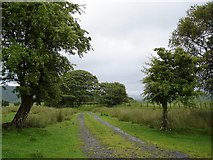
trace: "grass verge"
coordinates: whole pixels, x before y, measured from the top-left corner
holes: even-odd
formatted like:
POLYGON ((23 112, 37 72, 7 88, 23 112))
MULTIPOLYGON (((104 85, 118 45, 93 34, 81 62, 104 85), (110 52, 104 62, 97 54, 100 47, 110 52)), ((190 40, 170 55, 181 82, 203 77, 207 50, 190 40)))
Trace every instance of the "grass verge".
POLYGON ((3 142, 2 147, 3 158, 86 158, 81 149, 81 146, 83 143, 80 138, 78 131, 79 131, 79 125, 75 114, 69 120, 54 124, 55 125, 50 125, 45 128, 25 128, 20 131, 13 130, 3 131, 2 138, 3 142))
MULTIPOLYGON (((179 109, 169 109, 168 114, 168 119, 169 123, 168 125, 169 129, 170 129, 176 132, 183 133, 185 132, 190 133, 202 133, 207 135, 211 135, 211 127, 212 123, 211 116, 211 109, 203 109, 185 108, 181 108, 179 109)), ((162 109, 160 108, 155 109, 149 108, 137 107, 133 106, 129 107, 123 106, 115 106, 117 107, 110 108, 104 107, 94 108, 93 112, 98 112, 103 114, 101 115, 107 115, 118 118, 119 120, 124 121, 135 123, 148 126, 151 128, 160 128, 162 119, 162 109)))
POLYGON ((190 134, 184 135, 177 134, 173 132, 160 132, 159 130, 150 128, 146 126, 144 126, 137 124, 133 124, 130 122, 119 121, 117 118, 113 118, 108 116, 103 116, 100 118, 102 118, 106 121, 114 125, 119 127, 119 128, 133 136, 137 137, 149 143, 155 144, 165 149, 169 149, 182 152, 194 158, 211 158, 211 136, 203 135, 190 134))

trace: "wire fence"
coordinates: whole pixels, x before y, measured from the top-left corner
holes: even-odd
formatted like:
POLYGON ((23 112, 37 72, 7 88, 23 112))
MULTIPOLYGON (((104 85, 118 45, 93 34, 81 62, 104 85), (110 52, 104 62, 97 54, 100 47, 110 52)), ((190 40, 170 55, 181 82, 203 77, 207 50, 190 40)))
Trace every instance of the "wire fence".
MULTIPOLYGON (((201 108, 205 109, 206 108, 213 109, 213 102, 209 101, 211 102, 197 102, 189 106, 190 105, 186 105, 179 102, 180 103, 169 103, 167 104, 168 108, 174 108, 172 109, 179 108, 198 108, 203 109, 201 108)), ((162 108, 160 104, 147 102, 128 102, 130 103, 126 103, 125 106, 130 106, 150 108, 157 109, 157 108, 161 109, 162 108)))

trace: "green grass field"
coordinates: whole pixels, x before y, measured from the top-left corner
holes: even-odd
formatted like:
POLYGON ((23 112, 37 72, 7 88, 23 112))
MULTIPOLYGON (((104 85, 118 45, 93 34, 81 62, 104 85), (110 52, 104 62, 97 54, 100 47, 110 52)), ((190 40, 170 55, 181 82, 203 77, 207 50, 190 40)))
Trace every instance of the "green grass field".
POLYGON ((79 126, 75 115, 73 115, 71 119, 67 121, 62 121, 64 122, 54 124, 44 128, 25 128, 20 131, 13 130, 3 131, 3 158, 52 158, 50 157, 57 158, 67 158, 71 157, 76 158, 82 157, 81 158, 85 157, 85 156, 81 149, 82 142, 78 134, 78 128, 79 126))
MULTIPOLYGON (((188 119, 192 118, 195 122, 189 120, 184 126, 180 132, 177 128, 168 132, 161 132, 155 124, 158 124, 158 118, 161 114, 160 109, 146 109, 138 106, 119 106, 114 108, 94 107, 88 106, 78 109, 67 108, 63 109, 58 109, 36 106, 31 111, 27 121, 27 128, 23 128, 20 132, 14 129, 7 130, 3 130, 2 136, 3 142, 2 146, 3 158, 82 158, 86 157, 82 150, 83 142, 79 135, 79 123, 77 117, 78 113, 88 111, 94 111, 108 122, 120 128, 131 135, 137 137, 146 142, 157 145, 165 149, 179 151, 185 153, 191 157, 202 158, 211 158, 211 136, 208 131, 212 129, 209 125, 210 111, 209 109, 202 110, 178 109, 170 111, 170 115, 174 115, 174 124, 179 123, 179 126, 188 119), (193 124, 194 126, 190 128, 189 124, 193 124), (177 120, 181 117, 180 122, 177 120), (196 122, 198 127, 195 126, 196 122), (141 114, 143 118, 141 119, 141 114)), ((116 154, 126 158, 127 154, 125 151, 133 147, 131 143, 126 141, 121 137, 115 134, 111 129, 96 121, 89 115, 85 114, 85 123, 91 131, 102 143, 110 148, 119 148, 116 153, 116 154)), ((11 121, 17 110, 17 107, 8 107, 2 109, 2 118, 3 122, 7 122, 11 121)))
POLYGON ((137 137, 150 143, 155 144, 163 148, 167 149, 176 150, 187 154, 194 158, 196 157, 209 158, 211 157, 211 136, 204 135, 188 134, 179 134, 172 132, 162 132, 156 129, 149 128, 149 127, 137 124, 133 124, 130 122, 119 121, 117 118, 113 118, 108 116, 102 116, 103 119, 112 124, 119 127, 120 128, 131 135, 137 137))
MULTIPOLYGON (((170 109, 169 107, 168 112, 168 128, 175 132, 182 133, 195 133, 211 135, 211 127, 212 123, 211 116, 211 109, 209 108, 204 109, 194 108, 180 108, 170 109)), ((156 108, 148 107, 150 108, 142 107, 141 107, 136 104, 137 105, 125 106, 127 105, 122 105, 110 108, 106 107, 94 107, 93 109, 89 109, 89 111, 93 111, 99 113, 103 115, 107 115, 118 118, 119 120, 124 121, 135 123, 148 126, 148 127, 153 128, 159 129, 161 127, 162 115, 162 109, 158 107, 156 108)))

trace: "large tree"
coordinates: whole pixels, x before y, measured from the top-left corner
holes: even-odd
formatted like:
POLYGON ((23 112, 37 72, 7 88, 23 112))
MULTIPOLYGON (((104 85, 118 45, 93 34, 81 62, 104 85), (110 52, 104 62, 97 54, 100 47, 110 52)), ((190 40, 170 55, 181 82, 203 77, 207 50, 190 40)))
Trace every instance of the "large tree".
POLYGON ((103 82, 98 85, 100 85, 99 92, 99 102, 102 104, 106 105, 110 107, 114 105, 121 104, 123 102, 127 102, 128 98, 126 91, 126 89, 124 85, 120 83, 116 82, 113 83, 103 82))
POLYGON ((66 105, 75 105, 79 106, 82 102, 87 102, 94 101, 94 98, 97 92, 98 86, 98 81, 97 77, 93 75, 87 71, 81 70, 73 70, 75 71, 71 71, 64 74, 62 78, 62 83, 61 87, 63 94, 65 94, 62 98, 62 102, 64 99, 66 105))
POLYGON ((52 98, 58 98, 58 88, 57 84, 60 76, 71 69, 72 67, 68 59, 60 54, 60 51, 64 51, 73 54, 81 55, 91 49, 90 42, 91 38, 87 34, 89 33, 81 28, 77 20, 72 15, 76 13, 81 13, 81 8, 79 5, 66 2, 60 2, 52 3, 48 2, 42 3, 37 2, 29 3, 24 2, 8 3, 4 2, 2 5, 2 31, 3 55, 2 59, 3 65, 3 71, 2 78, 4 83, 11 81, 18 83, 19 85, 16 90, 21 98, 21 104, 14 118, 10 124, 16 127, 21 127, 23 124, 34 102, 38 102, 39 103, 45 99, 52 98))
POLYGON ((141 81, 145 84, 144 93, 145 99, 152 102, 156 102, 162 105, 163 110, 162 123, 162 130, 167 130, 168 121, 167 118, 167 103, 171 103, 171 102, 179 100, 185 103, 189 102, 190 98, 191 98, 196 94, 195 90, 196 84, 196 74, 197 70, 196 63, 197 59, 195 57, 191 56, 182 49, 178 48, 173 51, 166 50, 165 48, 156 48, 155 50, 157 53, 158 57, 152 57, 150 65, 149 63, 149 68, 144 68, 143 72, 144 72, 148 75, 141 81))
POLYGON ((203 90, 210 94, 212 97, 213 95, 213 2, 209 2, 204 5, 199 6, 197 5, 193 6, 187 11, 187 15, 179 20, 177 27, 173 32, 170 41, 170 46, 175 48, 176 47, 181 47, 183 48, 192 55, 199 57, 200 61, 198 61, 198 65, 202 66, 203 70, 197 75, 199 75, 203 90))

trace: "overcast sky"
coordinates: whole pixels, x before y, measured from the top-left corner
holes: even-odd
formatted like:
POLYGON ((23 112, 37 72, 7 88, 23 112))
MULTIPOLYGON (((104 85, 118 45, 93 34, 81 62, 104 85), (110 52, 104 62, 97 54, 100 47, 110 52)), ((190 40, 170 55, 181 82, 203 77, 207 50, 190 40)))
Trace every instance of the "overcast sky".
POLYGON ((146 76, 141 71, 146 62, 149 62, 152 55, 155 55, 153 49, 157 47, 168 47, 168 40, 172 32, 176 27, 178 20, 186 15, 186 11, 194 4, 201 4, 206 1, 190 1, 186 2, 180 1, 173 2, 169 1, 159 2, 155 1, 151 2, 140 0, 86 0, 82 1, 76 0, 70 2, 76 2, 79 4, 85 4, 85 13, 79 16, 81 26, 88 31, 92 39, 91 44, 94 50, 87 53, 82 59, 77 56, 70 56, 68 57, 71 62, 77 65, 74 69, 82 69, 88 71, 97 77, 100 82, 118 82, 123 83, 126 87, 128 95, 140 95, 143 91, 143 86, 140 81, 146 76))

